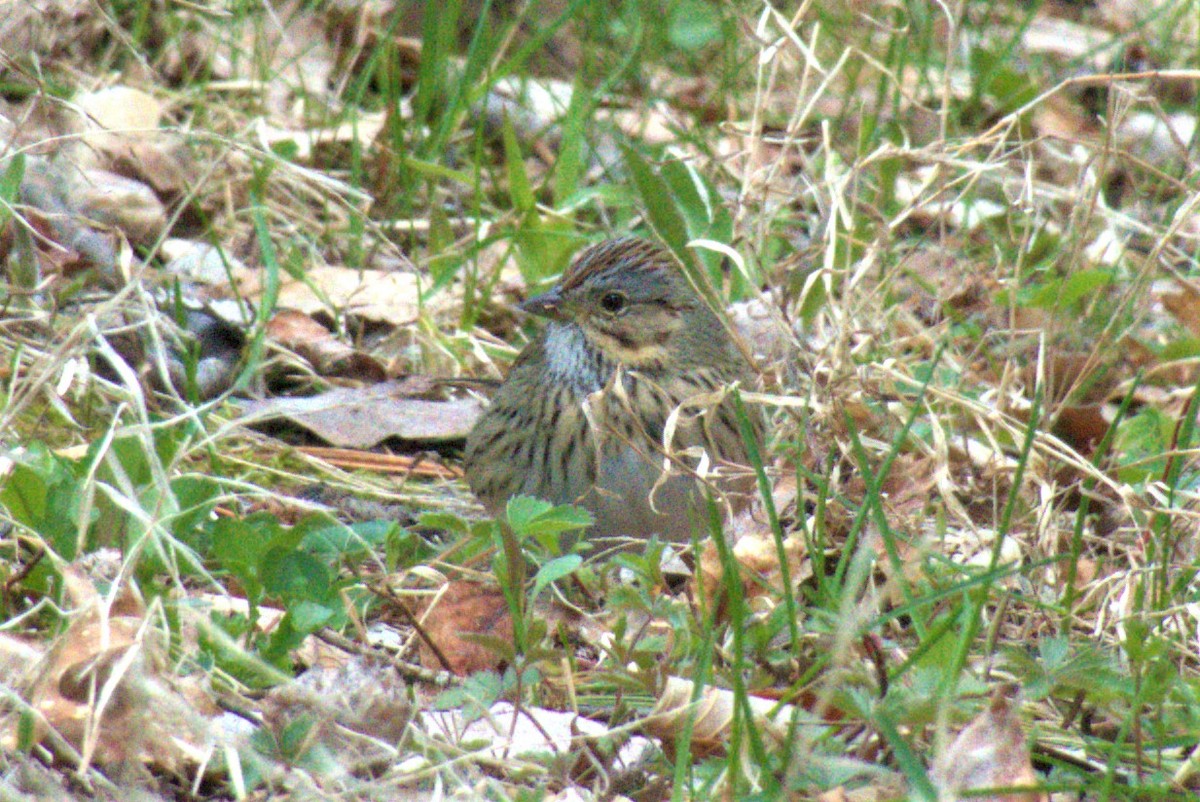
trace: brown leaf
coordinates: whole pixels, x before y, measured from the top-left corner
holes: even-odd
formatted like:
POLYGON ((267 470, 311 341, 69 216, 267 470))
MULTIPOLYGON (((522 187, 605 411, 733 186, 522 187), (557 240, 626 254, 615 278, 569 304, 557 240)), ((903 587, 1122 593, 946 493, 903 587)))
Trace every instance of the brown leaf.
POLYGON ((898 520, 907 528, 915 528, 918 521, 923 519, 932 494, 937 484, 938 463, 936 458, 914 454, 901 454, 894 462, 880 489, 885 500, 885 505, 890 519, 898 520))
POLYGON ((495 586, 466 581, 455 581, 448 584, 421 616, 421 624, 433 645, 420 638, 420 656, 422 665, 433 670, 447 669, 460 676, 499 668, 503 661, 502 656, 476 641, 462 637, 471 634, 485 635, 511 642, 513 635, 512 621, 503 593, 495 586))
POLYGON ((1189 282, 1177 281, 1177 292, 1162 292, 1159 297, 1162 303, 1169 313, 1194 336, 1200 337, 1200 290, 1189 282))
MULTIPOLYGON (((988 707, 962 731, 938 761, 934 771, 934 781, 949 798, 966 799, 962 792, 981 789, 1035 786, 1038 780, 1030 761, 1027 743, 1016 705, 1019 689, 1012 684, 996 689, 988 707)), ((1048 802, 1048 795, 1037 790, 971 796, 970 800, 982 802, 1048 802)))
POLYGON ((1032 114, 1033 127, 1040 135, 1069 140, 1096 141, 1101 133, 1095 122, 1094 116, 1090 115, 1073 99, 1062 94, 1050 97, 1044 104, 1039 104, 1032 114))
POLYGON ((185 148, 181 139, 171 135, 161 134, 123 142, 110 153, 110 169, 119 174, 139 181, 151 187, 161 200, 170 203, 178 201, 192 188, 198 184, 201 173, 200 167, 185 148))
MULTIPOLYGON (((645 733, 662 740, 664 744, 673 743, 682 727, 693 726, 690 746, 693 757, 702 757, 722 753, 731 732, 737 698, 731 690, 709 686, 701 691, 697 708, 692 701, 696 685, 690 680, 672 676, 667 679, 655 707, 643 723, 645 733)), ((755 724, 763 734, 779 742, 786 738, 790 724, 797 712, 793 706, 752 695, 748 697, 749 708, 755 724)))
POLYGON ((277 342, 310 362, 319 375, 347 377, 368 383, 383 382, 387 377, 386 369, 374 358, 353 348, 337 339, 331 332, 307 314, 291 310, 281 310, 273 316, 267 327, 267 334, 277 342))
POLYGON ((371 448, 392 437, 419 442, 442 442, 464 439, 482 412, 481 404, 475 399, 432 401, 404 397, 405 382, 390 381, 361 387, 336 389, 316 396, 301 398, 279 398, 251 401, 243 405, 243 422, 251 422, 284 418, 304 428, 331 445, 352 448, 371 448))
MULTIPOLYGON (((205 703, 206 695, 189 697, 180 690, 180 684, 166 673, 165 640, 141 613, 140 600, 131 598, 108 609, 83 571, 71 566, 63 572, 69 596, 86 604, 38 663, 29 669, 21 685, 24 698, 40 715, 33 735, 41 743, 52 728, 64 741, 48 740, 47 745, 57 750, 65 741, 86 764, 93 761, 103 764, 134 761, 178 772, 204 761, 215 734, 210 728, 215 706, 205 703)), ((0 720, 0 745, 13 749, 17 732, 15 716, 0 720)))
POLYGON ((1025 366, 1021 372, 1022 379, 1030 387, 1034 386, 1040 376, 1044 376, 1047 402, 1059 402, 1069 399, 1077 404, 1092 403, 1105 399, 1116 384, 1118 377, 1114 371, 1105 369, 1111 365, 1111 360, 1102 360, 1100 355, 1091 351, 1078 351, 1049 348, 1040 364, 1032 363, 1025 366))
MULTIPOLYGON (((742 575, 745 598, 749 603, 760 598, 775 600, 780 598, 784 592, 782 572, 777 544, 769 527, 746 510, 733 517, 726 525, 726 533, 732 541, 732 555, 742 575)), ((693 598, 702 590, 704 599, 721 601, 724 596, 724 573, 715 544, 710 539, 704 543, 692 588, 693 598)), ((790 580, 793 587, 811 577, 811 563, 808 559, 804 539, 795 536, 785 538, 783 545, 790 580)))
POLYGON ((325 38, 319 18, 311 13, 307 3, 292 1, 276 4, 272 14, 275 24, 245 27, 242 48, 257 55, 255 59, 235 58, 234 65, 247 78, 257 81, 269 75, 265 100, 267 108, 274 117, 290 121, 296 118, 299 104, 294 103, 295 98, 311 93, 319 93, 327 87, 334 68, 334 55, 325 38))
POLYGON ((118 229, 133 243, 148 245, 159 238, 167 224, 167 210, 149 186, 139 181, 103 170, 89 168, 71 191, 76 209, 87 218, 118 229))
POLYGON ((352 143, 370 143, 385 129, 386 115, 382 112, 359 114, 353 121, 327 128, 305 128, 299 129, 275 127, 264 121, 259 121, 257 128, 259 141, 265 146, 273 148, 281 144, 287 144, 296 148, 291 160, 302 163, 312 162, 315 152, 323 148, 327 150, 337 146, 352 143))
MULTIPOLYGON (((300 281, 288 276, 284 277, 276 306, 313 314, 333 308, 364 320, 400 326, 412 323, 419 315, 420 278, 414 273, 355 269, 333 266, 314 266, 305 270, 305 281, 300 281)), ((259 272, 252 271, 234 278, 238 280, 240 292, 250 299, 259 299, 263 289, 259 272)))
POLYGON ((163 114, 162 105, 152 96, 140 90, 125 86, 117 85, 95 91, 78 94, 74 99, 75 105, 85 114, 91 131, 86 138, 90 145, 104 149, 119 147, 130 136, 138 136, 158 130, 163 114))
POLYGON ((1078 406, 1066 406, 1058 410, 1054 422, 1052 432, 1085 458, 1090 458, 1110 427, 1110 419, 1106 417, 1104 404, 1093 404, 1078 406))

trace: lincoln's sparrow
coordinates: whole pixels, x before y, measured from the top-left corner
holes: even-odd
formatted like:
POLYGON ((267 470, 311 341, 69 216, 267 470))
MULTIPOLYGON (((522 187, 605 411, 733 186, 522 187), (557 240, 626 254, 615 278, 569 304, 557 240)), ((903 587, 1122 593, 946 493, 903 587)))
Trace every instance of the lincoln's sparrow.
MULTIPOLYGON (((707 466, 746 462, 746 452, 731 401, 720 399, 719 389, 733 382, 750 383, 751 369, 719 320, 692 287, 666 251, 647 241, 627 236, 584 249, 553 289, 522 304, 524 310, 551 319, 543 332, 526 347, 466 442, 466 472, 471 488, 494 515, 501 511, 510 497, 523 493, 557 503, 579 503, 593 514, 592 539, 625 536, 645 539, 654 533, 676 542, 689 540, 694 521, 706 521, 706 503, 693 469, 701 446, 708 457, 707 466), (664 428, 673 409, 690 400, 681 411, 669 442, 664 443, 664 428), (664 456, 671 456, 664 477, 664 456)), ((743 470, 731 475, 726 465, 713 485, 737 504, 753 486, 753 477, 743 470)), ((761 418, 755 411, 750 417, 756 437, 761 433, 761 418)))

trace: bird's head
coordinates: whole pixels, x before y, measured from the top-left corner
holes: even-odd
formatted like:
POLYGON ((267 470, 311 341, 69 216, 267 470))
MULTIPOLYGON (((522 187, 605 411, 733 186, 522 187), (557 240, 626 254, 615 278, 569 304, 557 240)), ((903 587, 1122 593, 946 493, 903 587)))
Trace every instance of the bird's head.
POLYGON ((601 243, 584 249, 551 290, 523 302, 520 308, 530 313, 577 325, 589 342, 611 360, 634 369, 657 369, 681 361, 679 352, 715 319, 667 252, 651 242, 635 237, 626 237, 601 243))

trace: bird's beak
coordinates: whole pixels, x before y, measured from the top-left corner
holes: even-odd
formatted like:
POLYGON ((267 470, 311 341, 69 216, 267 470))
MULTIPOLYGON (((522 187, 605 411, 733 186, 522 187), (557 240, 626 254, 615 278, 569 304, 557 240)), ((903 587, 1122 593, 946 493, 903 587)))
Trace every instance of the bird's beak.
POLYGON ((555 320, 565 320, 565 315, 562 303, 561 292, 557 286, 546 292, 528 299, 519 304, 518 308, 525 312, 555 320))

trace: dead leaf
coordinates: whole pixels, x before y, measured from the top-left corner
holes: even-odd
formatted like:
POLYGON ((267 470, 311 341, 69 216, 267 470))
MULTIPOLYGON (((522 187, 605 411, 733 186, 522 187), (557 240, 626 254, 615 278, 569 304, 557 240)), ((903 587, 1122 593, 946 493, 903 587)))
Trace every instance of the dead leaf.
POLYGON ((76 209, 88 219, 119 229, 134 244, 149 245, 160 237, 167 225, 167 210, 149 186, 139 181, 100 169, 87 169, 71 191, 76 209))
POLYGON ((1106 407, 1102 403, 1076 406, 1066 406, 1059 409, 1055 416, 1052 433, 1085 458, 1091 458, 1096 447, 1101 441, 1111 425, 1110 416, 1105 415, 1106 407))
MULTIPOLYGON (((773 604, 784 594, 783 577, 777 544, 769 527, 746 510, 735 516, 727 524, 727 534, 732 542, 732 555, 742 575, 745 598, 753 607, 757 598, 773 604)), ((724 604, 724 573, 715 544, 709 540, 704 543, 692 588, 693 598, 699 596, 701 588, 709 604, 713 603, 724 604)), ((807 558, 806 546, 802 537, 790 536, 784 539, 783 547, 790 579, 793 589, 812 575, 811 563, 807 558)))
POLYGON ((86 0, 25 0, 21 2, 6 0, 2 5, 3 11, 0 15, 0 52, 6 55, 6 61, 22 63, 35 56, 39 64, 60 63, 69 52, 93 53, 101 38, 111 35, 104 17, 94 5, 86 0))
MULTIPOLYGON (((365 320, 399 326, 410 324, 417 319, 420 310, 419 297, 422 282, 416 274, 407 272, 388 272, 331 266, 314 266, 307 269, 303 282, 288 276, 284 277, 276 307, 297 310, 311 315, 332 309, 365 320)), ((263 291, 258 270, 235 276, 240 292, 251 299, 258 299, 263 291)))
POLYGON ((1038 790, 993 794, 964 796, 961 792, 992 788, 1011 788, 1037 785, 1038 779, 1030 761, 1029 750, 1016 705, 1019 689, 1014 685, 1006 685, 993 692, 989 706, 964 729, 938 760, 934 770, 934 780, 943 793, 955 799, 969 799, 981 802, 1048 802, 1048 795, 1038 790))
MULTIPOLYGON (((492 705, 482 717, 466 718, 460 710, 423 712, 420 718, 424 731, 455 744, 483 744, 483 751, 515 769, 520 765, 511 765, 510 761, 530 757, 544 756, 547 752, 557 755, 577 755, 587 748, 584 739, 596 739, 611 733, 607 725, 575 714, 522 705, 518 710, 509 702, 499 702, 492 705)), ((651 745, 647 739, 636 737, 625 743, 616 758, 616 766, 622 768, 632 766, 651 745)))
MULTIPOLYGON (((309 13, 306 4, 299 2, 281 4, 278 14, 279 23, 267 29, 267 33, 277 35, 277 40, 268 39, 268 48, 272 56, 272 62, 265 73, 261 64, 249 64, 244 58, 237 61, 245 69, 249 69, 255 78, 263 74, 272 76, 268 85, 267 106, 279 119, 291 120, 297 117, 294 98, 310 94, 319 96, 329 85, 334 69, 335 57, 325 38, 319 18, 309 13)), ((263 42, 261 32, 246 31, 257 53, 263 42)))
POLYGON ((372 384, 384 381, 387 377, 386 369, 374 358, 343 343, 331 332, 307 314, 291 310, 281 310, 274 315, 267 325, 267 334, 281 345, 293 351, 308 361, 320 376, 350 378, 372 384))
POLYGON ((1077 351, 1057 349, 1047 352, 1040 363, 1030 364, 1021 371, 1021 378, 1028 386, 1034 387, 1040 377, 1044 377, 1046 398, 1050 404, 1069 400, 1077 404, 1093 403, 1105 399, 1116 385, 1118 377, 1109 369, 1112 363, 1093 351, 1077 351))
POLYGON ((117 85, 90 92, 75 95, 74 103, 84 114, 90 130, 86 138, 90 145, 103 149, 119 148, 128 137, 157 132, 163 116, 163 106, 150 94, 131 87, 117 85))
POLYGON ((851 802, 846 793, 845 788, 839 787, 822 793, 817 796, 817 802, 851 802))
POLYGON ((186 147, 182 137, 165 133, 142 137, 123 142, 109 152, 109 169, 116 173, 139 181, 151 187, 159 198, 170 205, 178 202, 200 182, 201 167, 186 147))
MULTIPOLYGON (((70 759, 107 764, 132 761, 173 772, 183 771, 206 761, 216 736, 210 725, 216 706, 196 707, 205 694, 186 696, 179 681, 167 674, 166 642, 145 615, 122 613, 141 609, 140 600, 132 599, 111 608, 99 597, 86 574, 74 565, 63 571, 70 597, 90 600, 37 664, 29 669, 20 685, 24 699, 40 715, 35 723, 35 738, 41 743, 52 728, 63 741, 48 740, 47 745, 56 750, 64 743, 76 753, 70 759)), ((10 714, 0 719, 0 746, 15 749, 19 715, 10 714)))
POLYGON ((268 150, 272 150, 281 144, 291 144, 296 149, 292 159, 302 163, 311 162, 316 151, 336 145, 358 142, 370 143, 384 130, 386 115, 382 112, 357 114, 353 121, 329 128, 306 128, 296 129, 276 127, 261 119, 254 123, 260 143, 268 150))
POLYGON ((1169 313, 1195 337, 1200 337, 1200 291, 1190 283, 1179 280, 1176 284, 1176 292, 1162 292, 1159 296, 1160 301, 1169 313))
POLYGON ((1066 62, 1077 63, 1090 61, 1090 66, 1098 72, 1107 68, 1105 46, 1111 45, 1112 37, 1108 31, 1064 19, 1039 13, 1031 20, 1021 36, 1021 43, 1027 52, 1054 56, 1066 62))
POLYGON ((1035 129, 1041 135, 1065 140, 1098 141, 1103 132, 1096 123, 1094 116, 1089 114, 1075 99, 1065 94, 1056 94, 1033 110, 1031 118, 1035 129))
POLYGON ((462 637, 466 635, 488 635, 511 643, 513 635, 512 622, 504 596, 498 587, 467 581, 454 581, 448 583, 420 617, 421 624, 430 641, 419 638, 421 665, 434 670, 448 670, 461 677, 480 671, 497 670, 504 661, 503 656, 477 641, 462 637))
MULTIPOLYGON (((697 706, 693 707, 694 683, 690 680, 672 676, 667 679, 655 707, 643 723, 643 729, 646 733, 667 743, 673 743, 680 731, 694 720, 690 745, 693 757, 698 758, 723 753, 732 728, 736 701, 733 691, 709 686, 701 691, 697 706)), ((750 695, 748 699, 751 715, 760 732, 780 743, 787 737, 792 717, 804 713, 793 706, 750 695)))
POLYGON ((916 531, 925 517, 932 492, 937 485, 938 462, 934 458, 916 454, 901 454, 894 462, 880 489, 884 499, 889 519, 895 521, 902 530, 916 531))
POLYGON ((1098 0, 1095 4, 1101 19, 1119 31, 1148 30, 1164 34, 1169 32, 1154 24, 1165 24, 1170 26, 1170 41, 1179 47, 1193 46, 1200 42, 1200 24, 1194 14, 1172 14, 1172 0, 1098 0))
POLYGON ((32 641, 0 631, 0 676, 10 678, 23 676, 39 660, 43 657, 45 650, 42 646, 32 641))
POLYGON ((892 775, 881 775, 877 770, 869 774, 868 783, 849 789, 842 786, 820 794, 815 797, 816 802, 891 802, 906 798, 906 790, 902 778, 892 775))
POLYGON ((390 381, 361 387, 341 388, 306 398, 275 398, 248 402, 242 406, 244 424, 284 418, 306 429, 330 445, 352 448, 371 448, 392 437, 415 442, 443 442, 464 439, 483 410, 480 402, 474 399, 432 401, 408 398, 403 381, 390 381))

